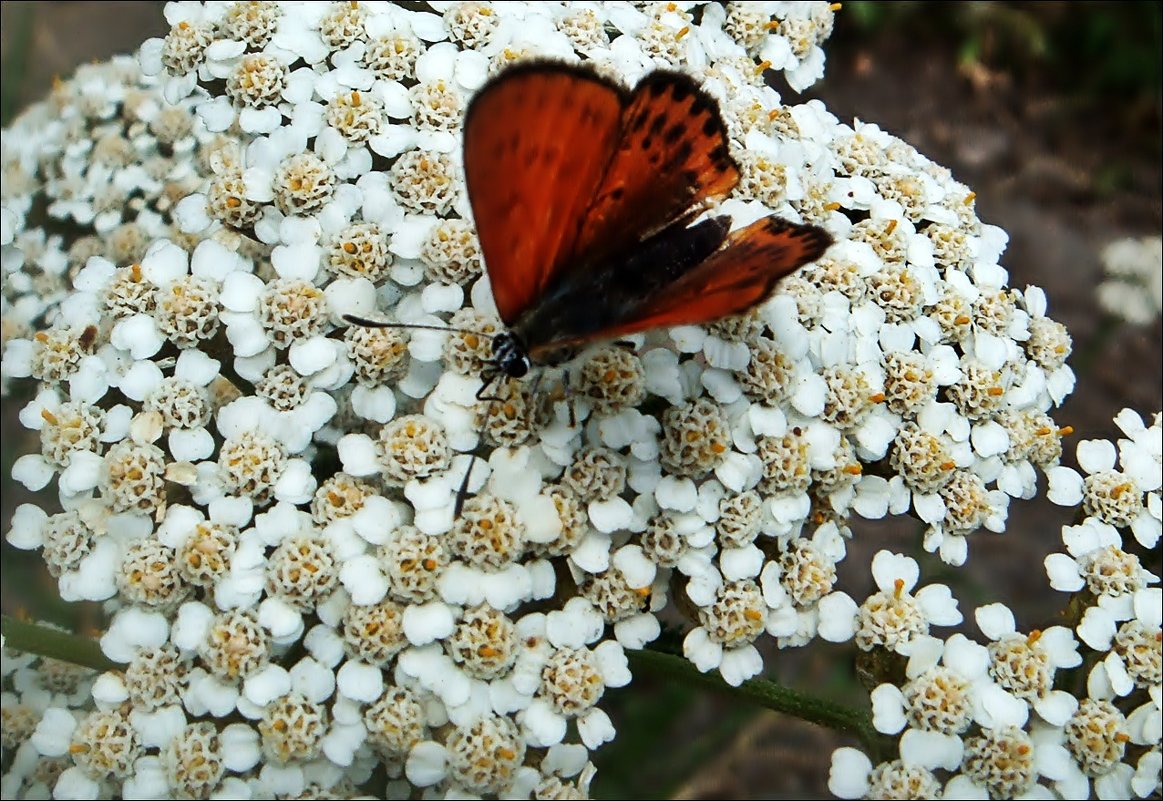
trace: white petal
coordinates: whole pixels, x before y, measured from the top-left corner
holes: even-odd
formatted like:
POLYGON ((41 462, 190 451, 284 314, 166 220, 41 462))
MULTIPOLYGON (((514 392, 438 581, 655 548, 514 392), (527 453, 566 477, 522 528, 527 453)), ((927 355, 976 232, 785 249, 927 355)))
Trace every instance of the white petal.
POLYGON ((378 559, 373 554, 366 554, 347 560, 340 569, 340 580, 350 595, 352 603, 361 606, 367 606, 379 603, 386 596, 389 586, 388 579, 381 570, 378 559))
POLYGON ((949 587, 942 584, 932 584, 924 587, 917 592, 915 596, 928 621, 934 625, 948 626, 957 625, 962 622, 963 617, 957 607, 958 601, 953 597, 949 587))
POLYGON ((200 427, 192 429, 173 429, 168 433, 167 442, 171 454, 175 460, 182 461, 196 462, 211 457, 215 445, 213 437, 207 429, 200 427))
POLYGON ((589 573, 596 574, 604 571, 609 567, 610 553, 610 535, 592 531, 585 535, 579 544, 570 555, 571 561, 581 569, 589 573))
POLYGON ((828 780, 828 790, 840 799, 861 799, 867 796, 870 788, 869 778, 873 765, 866 755, 854 748, 844 747, 835 750, 832 754, 828 780))
POLYGON ((43 543, 43 528, 48 519, 47 513, 39 507, 28 503, 23 503, 18 506, 11 520, 11 527, 8 532, 6 538, 9 543, 15 547, 24 550, 40 547, 43 543))
POLYGON ((292 685, 290 673, 279 665, 271 664, 248 677, 243 684, 243 693, 246 698, 257 706, 265 706, 291 690, 292 685))
POLYGON ((591 502, 588 506, 590 521, 599 532, 610 533, 627 527, 633 519, 633 509, 627 501, 620 497, 614 497, 608 500, 591 502))
POLYGON ((723 649, 721 645, 712 641, 704 628, 698 627, 690 631, 684 639, 683 646, 684 657, 693 664, 699 670, 704 673, 717 668, 721 664, 723 657, 723 649))
POLYGON ((383 690, 383 678, 382 671, 378 668, 359 661, 348 660, 339 670, 336 676, 336 682, 339 693, 353 700, 367 703, 371 703, 378 699, 383 690))
POLYGON ((613 725, 607 713, 598 707, 593 707, 585 715, 577 719, 578 732, 583 743, 587 748, 594 750, 604 743, 614 739, 616 733, 613 725))
POLYGON ((1116 461, 1116 452, 1115 445, 1107 440, 1085 440, 1080 442, 1077 447, 1077 454, 1079 465, 1089 474, 1110 470, 1114 468, 1116 461))
POLYGON ((845 642, 849 640, 855 635, 856 629, 858 608, 854 600, 844 593, 836 592, 824 597, 818 604, 819 618, 818 634, 824 639, 831 642, 845 642))
POLYGON ((995 421, 987 421, 973 427, 971 438, 974 450, 983 458, 1003 454, 1010 448, 1009 436, 1005 428, 995 421))
POLYGON ((441 601, 437 600, 421 605, 410 605, 405 608, 403 620, 404 632, 410 642, 416 645, 425 645, 448 636, 455 630, 455 624, 451 609, 441 601))
POLYGON ((347 434, 340 439, 337 446, 339 456, 344 472, 356 477, 361 477, 375 475, 381 471, 375 441, 370 437, 364 434, 347 434))
POLYGON ((315 703, 321 703, 331 697, 336 687, 336 677, 334 671, 312 657, 308 656, 301 659, 290 671, 290 676, 293 690, 315 703))
POLYGON ((1122 697, 1130 694, 1135 688, 1134 680, 1130 676, 1122 659, 1116 652, 1109 652, 1103 662, 1111 688, 1115 695, 1122 697))
POLYGON ((698 500, 698 493, 696 485, 690 479, 667 476, 660 479, 654 492, 659 508, 674 510, 680 512, 689 512, 693 510, 698 500))
POLYGON ((641 649, 648 643, 654 641, 661 634, 661 626, 657 618, 652 614, 642 613, 620 621, 614 625, 614 632, 618 642, 628 649, 641 649))
POLYGON ((642 548, 638 545, 626 545, 615 552, 612 559, 612 565, 621 572, 629 587, 633 589, 646 588, 650 587, 654 580, 657 568, 655 564, 644 555, 642 548))
POLYGON ((900 689, 891 684, 886 683, 880 685, 872 691, 871 696, 874 726, 878 732, 885 734, 896 734, 903 730, 907 724, 907 719, 905 715, 904 699, 900 689))
POLYGON ((963 756, 963 745, 959 736, 915 729, 910 729, 903 734, 899 746, 902 761, 907 765, 915 765, 933 769, 955 770, 960 764, 963 756))
POLYGON ((1016 623, 1012 611, 1002 603, 995 603, 980 607, 975 612, 975 619, 982 632, 990 639, 995 641, 1016 633, 1016 623))
POLYGON ((995 684, 991 683, 981 688, 977 697, 975 717, 981 725, 990 728, 1001 728, 1007 726, 1023 727, 1028 717, 1028 706, 1022 701, 995 684))
POLYGON ((409 782, 418 787, 428 787, 436 784, 442 780, 447 773, 447 752, 443 746, 433 741, 425 741, 414 746, 408 755, 405 765, 405 774, 409 782))
POLYGON ((1083 495, 1083 478, 1071 468, 1063 466, 1056 466, 1046 469, 1048 484, 1047 498, 1057 505, 1064 506, 1076 506, 1081 503, 1083 495))
POLYGON ((1158 629, 1163 621, 1163 589, 1157 588, 1146 588, 1135 592, 1133 599, 1133 605, 1135 612, 1135 617, 1145 626, 1152 629, 1158 629))
POLYGON ((1077 562, 1065 554, 1056 553, 1048 555, 1045 559, 1044 563, 1051 587, 1056 590, 1064 592, 1076 592, 1085 586, 1085 582, 1079 571, 1077 562))
POLYGON ((63 708, 50 706, 43 712, 40 720, 30 738, 33 745, 41 755, 53 757, 65 755, 68 751, 72 735, 78 723, 71 712, 63 708))
POLYGON ((879 589, 884 592, 893 592, 896 588, 896 580, 902 580, 904 591, 911 591, 916 584, 919 577, 919 567, 916 561, 911 558, 885 550, 881 550, 875 554, 872 563, 872 574, 879 589))
POLYGON ((1079 638, 1089 646, 1098 651, 1108 651, 1117 629, 1117 623, 1113 615, 1103 607, 1093 606, 1086 610, 1081 621, 1076 629, 1079 638))
POLYGON ((1036 700, 1034 706, 1040 717, 1052 726, 1063 726, 1067 723, 1078 707, 1078 699, 1069 693, 1062 691, 1052 691, 1041 698, 1036 700))
POLYGON ((744 681, 762 672, 763 666, 762 656, 752 644, 748 644, 724 650, 719 670, 722 677, 727 684, 737 687, 744 681))

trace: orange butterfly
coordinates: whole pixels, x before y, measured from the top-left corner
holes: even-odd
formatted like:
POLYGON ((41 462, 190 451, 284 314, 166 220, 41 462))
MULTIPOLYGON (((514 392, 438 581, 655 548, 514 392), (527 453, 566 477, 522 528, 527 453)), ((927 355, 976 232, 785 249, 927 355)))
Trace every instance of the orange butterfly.
POLYGON ((483 87, 469 104, 464 127, 464 166, 469 197, 497 307, 507 329, 492 341, 496 370, 511 377, 525 376, 534 362, 551 362, 571 347, 664 326, 702 323, 746 311, 768 297, 781 277, 820 257, 832 240, 821 228, 767 217, 731 234, 728 215, 691 223, 709 202, 725 197, 739 181, 739 170, 729 154, 727 134, 716 102, 687 75, 663 71, 651 72, 630 92, 582 67, 550 62, 528 62, 510 68, 483 87))

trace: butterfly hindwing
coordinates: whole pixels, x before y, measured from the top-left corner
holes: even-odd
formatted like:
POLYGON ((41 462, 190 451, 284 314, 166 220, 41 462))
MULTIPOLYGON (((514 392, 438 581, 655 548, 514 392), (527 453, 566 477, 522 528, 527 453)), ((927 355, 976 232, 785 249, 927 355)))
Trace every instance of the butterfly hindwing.
POLYGON ((661 290, 651 296, 601 333, 601 338, 612 338, 659 327, 705 323, 727 316, 744 312, 765 300, 773 291, 780 278, 819 258, 831 244, 831 238, 824 230, 814 226, 797 224, 770 215, 729 235, 723 246, 661 290))
POLYGON ((583 223, 576 247, 575 264, 589 263, 604 254, 616 254, 661 229, 704 202, 726 196, 739 181, 739 170, 729 154, 727 136, 716 101, 700 88, 694 79, 680 73, 657 71, 645 77, 634 90, 623 115, 619 142, 583 223))
POLYGON ((465 116, 464 168, 469 197, 500 318, 509 325, 538 298, 552 274, 575 255, 581 220, 594 198, 619 138, 626 94, 615 85, 583 69, 566 65, 539 62, 515 67, 485 86, 474 98, 465 116))

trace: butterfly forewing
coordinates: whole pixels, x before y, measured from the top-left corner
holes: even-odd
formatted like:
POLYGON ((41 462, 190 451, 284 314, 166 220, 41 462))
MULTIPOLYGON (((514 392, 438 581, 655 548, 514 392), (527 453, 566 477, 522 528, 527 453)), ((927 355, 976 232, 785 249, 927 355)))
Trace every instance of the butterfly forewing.
POLYGON ((654 72, 643 79, 635 89, 623 115, 620 139, 584 221, 576 247, 578 264, 588 263, 604 254, 616 254, 680 218, 703 202, 725 197, 739 181, 739 170, 728 153, 727 136, 716 102, 687 75, 669 72, 654 72))
POLYGON ((468 193, 493 291, 502 320, 509 325, 538 298, 551 276, 575 255, 581 221, 593 201, 618 140, 625 101, 624 93, 615 85, 580 68, 536 63, 512 68, 483 88, 470 104, 465 121, 464 166, 468 193))

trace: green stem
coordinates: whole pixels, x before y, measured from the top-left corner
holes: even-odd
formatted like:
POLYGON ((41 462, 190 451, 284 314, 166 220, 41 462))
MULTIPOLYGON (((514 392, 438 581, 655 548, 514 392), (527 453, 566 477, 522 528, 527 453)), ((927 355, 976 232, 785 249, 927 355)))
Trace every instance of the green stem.
POLYGON ((717 672, 702 673, 691 663, 680 656, 648 649, 626 651, 633 672, 642 671, 693 685, 700 685, 761 706, 858 737, 875 762, 895 757, 895 746, 873 727, 870 714, 822 698, 788 688, 764 679, 749 679, 736 688, 728 685, 717 672))
POLYGON ((55 659, 101 671, 115 669, 119 666, 103 654, 97 641, 44 626, 20 621, 6 615, 0 619, 0 630, 4 636, 6 648, 55 659))

